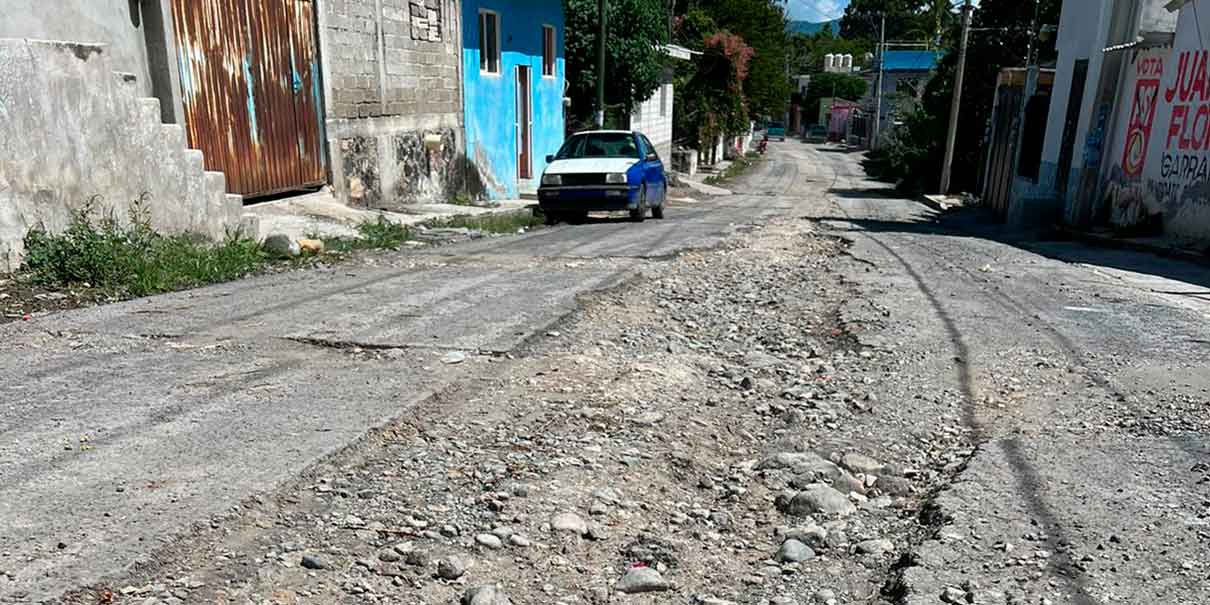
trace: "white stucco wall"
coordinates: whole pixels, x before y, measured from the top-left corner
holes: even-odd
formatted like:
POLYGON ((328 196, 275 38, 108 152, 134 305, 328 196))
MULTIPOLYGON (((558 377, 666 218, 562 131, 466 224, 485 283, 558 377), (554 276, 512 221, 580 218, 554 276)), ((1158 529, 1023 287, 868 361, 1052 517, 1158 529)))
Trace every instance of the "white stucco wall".
POLYGON ((1054 174, 1061 151, 1061 146, 1069 103, 1078 102, 1082 108, 1073 150, 1072 166, 1080 166, 1083 155, 1083 146, 1079 143, 1085 139, 1091 119, 1091 110, 1097 95, 1097 82, 1101 69, 1102 50, 1105 44, 1112 3, 1101 0, 1064 0, 1062 8, 1057 41, 1058 60, 1051 104, 1049 109, 1047 133, 1043 150, 1043 180, 1054 181, 1054 174), (1083 97, 1079 99, 1069 99, 1073 80, 1075 65, 1080 60, 1089 60, 1083 97), (1046 174, 1049 165, 1050 175, 1046 174))
POLYGON ((57 0, 53 2, 42 0, 0 0, 0 38, 23 38, 107 45, 106 52, 115 70, 135 74, 144 93, 150 93, 148 60, 143 29, 143 20, 139 6, 143 3, 126 0, 57 0))
POLYGON ((670 165, 671 157, 673 130, 673 111, 674 87, 672 83, 665 84, 637 108, 631 116, 631 129, 642 133, 647 136, 656 147, 661 157, 665 163, 670 165))

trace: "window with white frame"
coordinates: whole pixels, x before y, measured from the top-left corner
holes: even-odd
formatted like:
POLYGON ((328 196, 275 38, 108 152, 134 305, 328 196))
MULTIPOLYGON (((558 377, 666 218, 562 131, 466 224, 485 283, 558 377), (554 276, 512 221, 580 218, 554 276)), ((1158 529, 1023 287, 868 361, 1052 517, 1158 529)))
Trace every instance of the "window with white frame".
POLYGON ((482 73, 499 74, 501 66, 500 31, 500 14, 490 11, 482 10, 479 15, 479 35, 480 69, 482 73))
POLYGON ((543 77, 555 77, 556 51, 556 31, 554 27, 549 25, 544 25, 542 29, 543 41, 543 49, 542 72, 543 77))

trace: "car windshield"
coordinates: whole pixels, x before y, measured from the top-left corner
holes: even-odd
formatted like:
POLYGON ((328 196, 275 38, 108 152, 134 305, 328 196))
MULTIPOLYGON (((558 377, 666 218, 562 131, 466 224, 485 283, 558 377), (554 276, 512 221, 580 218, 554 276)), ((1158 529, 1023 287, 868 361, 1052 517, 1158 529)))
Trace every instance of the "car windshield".
POLYGON ((555 159, 612 158, 618 158, 639 159, 639 151, 633 136, 628 133, 587 133, 574 136, 566 142, 557 155, 555 159))

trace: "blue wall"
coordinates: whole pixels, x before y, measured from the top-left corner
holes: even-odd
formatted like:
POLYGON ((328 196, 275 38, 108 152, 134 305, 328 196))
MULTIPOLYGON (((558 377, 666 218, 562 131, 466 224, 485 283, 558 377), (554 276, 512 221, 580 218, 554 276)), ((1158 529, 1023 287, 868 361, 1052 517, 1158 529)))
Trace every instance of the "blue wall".
POLYGON ((517 177, 516 110, 516 66, 530 65, 533 109, 532 145, 534 188, 545 167, 545 155, 556 153, 564 138, 563 98, 565 71, 563 52, 564 24, 561 0, 463 0, 463 55, 466 142, 469 161, 479 170, 488 197, 495 199, 516 199, 521 195, 517 177), (501 71, 497 74, 480 74, 479 39, 479 9, 495 11, 500 15, 501 71), (556 59, 555 78, 542 77, 542 25, 554 26, 556 30, 556 59))

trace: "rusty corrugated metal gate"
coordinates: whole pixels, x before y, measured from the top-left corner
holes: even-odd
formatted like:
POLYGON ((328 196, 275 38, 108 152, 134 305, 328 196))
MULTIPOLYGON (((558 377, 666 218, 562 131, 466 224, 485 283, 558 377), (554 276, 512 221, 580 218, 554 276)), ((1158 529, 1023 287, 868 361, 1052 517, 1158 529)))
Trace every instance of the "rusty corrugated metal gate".
POLYGON ((189 145, 204 152, 206 169, 225 172, 229 192, 254 197, 320 185, 326 181, 326 161, 323 144, 318 55, 313 0, 171 0, 189 145))

